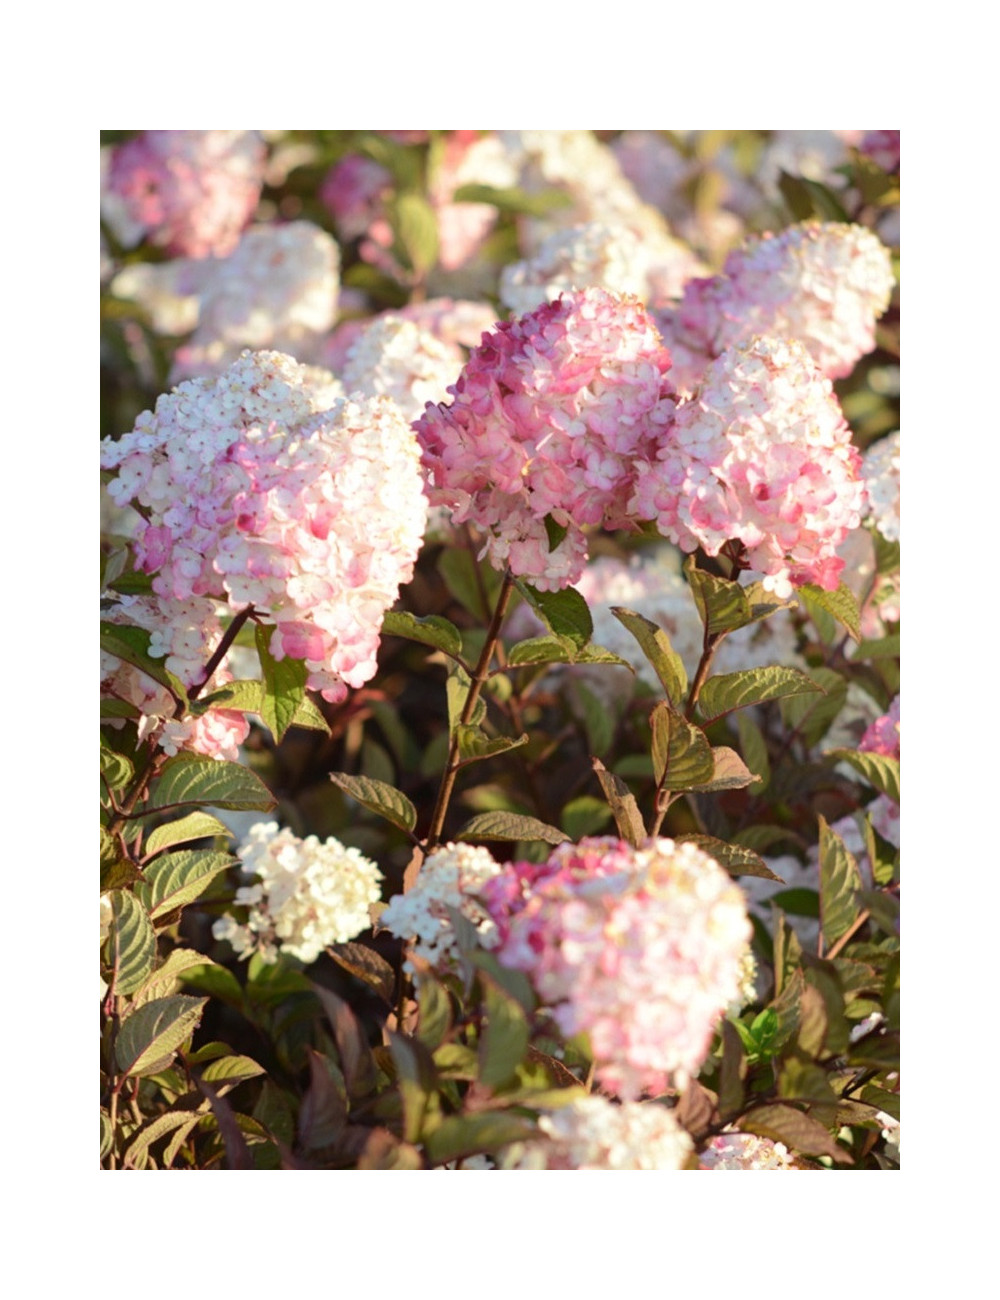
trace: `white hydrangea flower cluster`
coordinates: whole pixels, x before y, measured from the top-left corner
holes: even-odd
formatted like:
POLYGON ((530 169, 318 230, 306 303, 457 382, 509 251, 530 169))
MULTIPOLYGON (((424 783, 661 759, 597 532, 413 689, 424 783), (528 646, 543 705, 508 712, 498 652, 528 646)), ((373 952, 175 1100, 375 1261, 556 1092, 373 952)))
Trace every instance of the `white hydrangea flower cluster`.
POLYGON ((408 421, 412 421, 422 413, 427 404, 448 401, 448 388, 457 381, 465 360, 464 352, 455 343, 449 346, 441 342, 427 329, 394 313, 383 313, 366 326, 349 348, 341 374, 342 385, 349 393, 360 392, 368 396, 384 395, 393 399, 408 421))
MULTIPOLYGON (((379 916, 379 925, 411 944, 411 952, 441 973, 457 967, 455 934, 448 909, 459 911, 478 931, 480 944, 488 950, 497 946, 499 938, 495 924, 475 896, 480 885, 498 874, 502 869, 486 848, 463 843, 450 843, 430 854, 422 865, 415 884, 407 893, 395 895, 379 916)), ((403 966, 412 974, 416 971, 408 956, 403 966)))
POLYGON ((699 1156, 699 1168, 703 1170, 787 1170, 796 1168, 793 1157, 784 1144, 751 1134, 736 1132, 727 1132, 714 1137, 699 1156))
POLYGON ((602 222, 592 222, 554 232, 545 239, 536 254, 529 259, 508 264, 500 274, 500 300, 517 315, 524 314, 543 302, 556 300, 562 292, 590 287, 597 287, 643 299, 647 293, 647 262, 644 247, 637 234, 625 227, 608 225, 602 222))
POLYGON ((338 309, 340 251, 333 237, 307 220, 282 224, 256 226, 246 232, 232 255, 213 264, 199 290, 199 322, 189 342, 177 350, 170 381, 218 375, 246 349, 269 349, 289 353, 301 362, 314 361, 323 336, 332 328, 338 309))
POLYGON ((544 219, 524 219, 519 227, 529 256, 538 251, 545 238, 557 230, 597 221, 615 228, 629 228, 642 242, 647 260, 647 288, 641 296, 651 302, 664 301, 679 296, 687 279, 705 273, 705 266, 685 244, 672 236, 662 214, 643 201, 623 172, 611 149, 600 142, 590 131, 501 131, 498 136, 519 168, 519 185, 530 193, 557 188, 570 195, 571 204, 553 209, 544 219))
POLYGON ((276 962, 279 950, 308 964, 316 960, 328 945, 350 941, 370 926, 369 906, 379 901, 382 875, 376 865, 353 847, 346 847, 332 836, 322 843, 315 835, 301 840, 288 829, 279 830, 276 822, 253 825, 237 852, 245 874, 258 876, 259 883, 239 888, 235 904, 250 906, 247 924, 240 925, 231 915, 223 916, 212 925, 214 938, 228 942, 242 958, 256 950, 267 963, 276 962))
POLYGON ((537 1125, 546 1135, 545 1140, 523 1143, 509 1149, 501 1167, 512 1169, 550 1169, 681 1170, 694 1149, 691 1138, 678 1122, 672 1110, 659 1103, 628 1102, 617 1105, 597 1094, 578 1100, 540 1117, 537 1125))
POLYGON ((897 431, 871 445, 862 459, 862 470, 869 498, 869 508, 866 517, 888 541, 900 541, 900 432, 897 431))
POLYGON ((393 402, 386 398, 343 400, 324 410, 324 392, 306 369, 280 353, 246 353, 220 378, 189 381, 158 400, 155 412, 142 413, 132 434, 102 444, 102 467, 118 471, 108 491, 118 505, 134 500, 146 508, 150 522, 137 533, 136 564, 154 576, 153 591, 170 602, 206 597, 224 601, 233 614, 249 606, 275 622, 270 653, 307 661, 309 686, 336 703, 374 676, 382 617, 410 577, 423 537, 427 511, 415 435, 393 402))

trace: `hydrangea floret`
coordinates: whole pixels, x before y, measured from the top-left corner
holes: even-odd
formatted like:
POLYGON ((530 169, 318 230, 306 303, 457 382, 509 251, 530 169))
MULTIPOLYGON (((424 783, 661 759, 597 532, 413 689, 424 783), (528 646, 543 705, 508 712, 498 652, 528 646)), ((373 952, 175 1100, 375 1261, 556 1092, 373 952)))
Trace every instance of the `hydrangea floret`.
POLYGON ((726 1132, 711 1139, 699 1156, 699 1170, 789 1170, 797 1167, 786 1146, 765 1137, 739 1132, 726 1132))
POLYGON ((452 508, 454 521, 474 523, 486 536, 484 551, 495 566, 531 580, 542 590, 558 590, 580 577, 587 553, 585 526, 631 527, 627 507, 634 490, 638 462, 652 459, 674 413, 673 387, 666 374, 671 362, 647 313, 636 300, 594 289, 568 294, 515 320, 499 323, 474 351, 451 392, 452 402, 429 407, 414 426, 420 438, 431 503, 452 508), (553 547, 545 524, 548 517, 566 533, 553 547))
POLYGON ((871 445, 863 456, 862 471, 866 486, 869 504, 866 518, 887 540, 899 542, 900 538, 900 432, 897 431, 871 445))
POLYGON ((709 365, 697 393, 678 407, 669 438, 640 472, 631 508, 638 517, 655 520, 659 531, 690 553, 700 546, 714 557, 730 539, 743 543, 746 566, 764 575, 764 586, 780 597, 790 597, 793 587, 813 582, 828 590, 836 589, 844 563, 835 550, 851 529, 858 527, 866 501, 859 456, 829 380, 820 373, 801 342, 760 337, 745 347, 729 349, 709 365))
POLYGON ((714 1028, 726 1007, 738 997, 745 972, 744 959, 751 935, 744 897, 716 861, 695 845, 656 837, 637 849, 611 837, 596 837, 558 846, 542 865, 516 862, 482 886, 481 897, 499 929, 498 959, 505 965, 526 972, 563 1035, 588 1034, 599 1083, 627 1101, 685 1086, 708 1053, 714 1028))
POLYGON ((238 852, 245 874, 257 877, 259 882, 239 888, 234 902, 250 908, 244 925, 228 914, 213 923, 213 937, 228 942, 242 958, 256 951, 268 964, 276 961, 280 950, 308 965, 330 944, 348 942, 370 926, 369 906, 379 901, 382 876, 375 863, 364 857, 356 847, 346 847, 332 836, 322 843, 315 835, 302 839, 273 822, 259 823, 250 828, 238 852))
POLYGON ((256 615, 275 624, 269 650, 279 660, 287 656, 307 662, 309 686, 336 703, 374 675, 382 618, 412 574, 427 518, 416 440, 405 418, 388 398, 341 400, 325 411, 305 369, 283 354, 246 352, 221 378, 188 381, 158 400, 155 411, 141 414, 132 433, 102 445, 102 466, 116 473, 107 490, 116 503, 137 502, 149 521, 136 532, 136 564, 153 575, 153 591, 165 600, 216 599, 234 615, 252 606, 256 615))

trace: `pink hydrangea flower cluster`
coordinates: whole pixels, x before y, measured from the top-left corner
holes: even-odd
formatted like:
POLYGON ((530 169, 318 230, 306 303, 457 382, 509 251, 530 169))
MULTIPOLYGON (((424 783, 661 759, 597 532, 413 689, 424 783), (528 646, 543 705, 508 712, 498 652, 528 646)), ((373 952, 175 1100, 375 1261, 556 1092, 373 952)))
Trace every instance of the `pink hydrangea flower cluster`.
POLYGON ((540 1117, 538 1126, 546 1136, 542 1141, 524 1143, 508 1150, 502 1166, 509 1169, 601 1169, 634 1170, 642 1169, 681 1170, 695 1147, 669 1107, 654 1103, 627 1102, 617 1105, 597 1094, 578 1100, 540 1117))
POLYGON ((481 886, 480 895, 501 933, 496 955, 504 965, 525 971, 564 1035, 588 1034, 601 1086, 627 1100, 685 1085, 706 1057, 717 1021, 739 992, 751 930, 742 893, 718 864, 694 844, 654 838, 638 850, 612 838, 586 838, 578 844, 561 844, 541 866, 518 861, 481 886))
MULTIPOLYGON (((858 746, 860 751, 883 755, 900 760, 900 696, 896 695, 891 704, 888 713, 880 717, 867 728, 858 746)), ((900 806, 882 793, 866 808, 873 826, 882 837, 898 848, 900 844, 900 806)))
POLYGON ((523 317, 498 324, 473 353, 455 385, 451 404, 429 407, 414 425, 421 443, 431 503, 451 507, 455 522, 470 520, 487 533, 484 551, 497 569, 506 565, 544 590, 556 590, 579 578, 588 552, 582 528, 598 524, 613 528, 630 526, 628 506, 636 485, 637 462, 652 459, 670 424, 674 409, 674 389, 666 374, 671 362, 646 311, 634 300, 591 288, 543 305, 523 317), (547 515, 568 532, 551 550, 545 523, 547 515))
POLYGON ((542 302, 555 300, 563 292, 597 286, 618 294, 626 294, 645 299, 647 290, 647 266, 643 245, 638 235, 626 227, 591 222, 557 231, 547 237, 532 258, 504 266, 500 280, 500 297, 505 306, 518 314, 531 311, 542 302))
POLYGON ((896 431, 872 444, 864 455, 862 466, 869 500, 868 519, 888 541, 900 541, 900 479, 901 471, 900 448, 900 432, 896 431))
POLYGON ((874 323, 889 305, 894 279, 889 251, 870 230, 853 224, 806 222, 774 234, 753 237, 728 255, 722 275, 687 282, 681 303, 657 314, 661 331, 674 359, 675 381, 681 390, 690 392, 698 385, 709 362, 729 347, 745 344, 756 334, 800 339, 826 376, 832 379, 848 375, 860 357, 875 348, 874 323))
POLYGON ((890 174, 900 172, 900 132, 888 130, 865 131, 859 146, 860 152, 870 158, 884 171, 890 174))
POLYGON ((730 349, 709 365, 698 393, 678 407, 669 438, 637 473, 637 488, 629 507, 636 517, 656 520, 659 531, 690 553, 700 546, 715 556, 729 539, 740 539, 748 554, 750 568, 765 575, 764 586, 780 597, 790 596, 793 584, 816 583, 828 590, 836 589, 844 561, 835 552, 850 530, 858 526, 866 499, 859 457, 829 381, 819 372, 802 343, 774 338, 755 338, 747 347, 730 349))
POLYGON ((165 247, 170 254, 198 258, 229 255, 258 205, 264 177, 265 147, 259 133, 252 131, 146 131, 114 150, 108 184, 124 202, 129 217, 145 228, 156 244, 165 247))
POLYGON ((427 506, 421 485, 418 448, 411 428, 389 398, 342 400, 324 410, 304 368, 280 353, 246 353, 220 378, 188 381, 157 401, 156 411, 141 414, 132 433, 102 444, 102 467, 117 471, 108 493, 117 504, 135 501, 148 512, 148 523, 136 533, 136 564, 154 576, 153 591, 171 602, 206 596, 223 602, 233 614, 250 606, 276 624, 269 646, 274 657, 306 660, 309 686, 336 702, 374 675, 382 618, 410 576, 423 537, 427 506))
POLYGON ((429 403, 445 401, 451 384, 457 380, 465 360, 464 353, 457 345, 447 345, 439 341, 431 331, 400 315, 386 312, 366 323, 349 349, 340 373, 341 382, 347 392, 390 396, 408 420, 415 420, 429 403))

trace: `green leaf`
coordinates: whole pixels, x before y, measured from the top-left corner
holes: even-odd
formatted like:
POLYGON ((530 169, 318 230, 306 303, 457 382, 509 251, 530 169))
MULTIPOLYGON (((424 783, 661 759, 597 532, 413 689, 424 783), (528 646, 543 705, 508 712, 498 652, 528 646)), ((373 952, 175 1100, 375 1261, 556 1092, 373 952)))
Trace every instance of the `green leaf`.
MULTIPOLYGON (((462 716, 472 685, 472 681, 468 673, 457 663, 453 661, 448 663, 448 673, 446 683, 446 694, 449 722, 449 731, 453 734, 462 721, 462 716)), ((470 725, 477 726, 486 718, 486 704, 481 694, 477 699, 472 711, 471 717, 467 720, 470 725)))
POLYGON ((856 896, 860 906, 868 911, 873 921, 888 935, 898 936, 900 924, 900 908, 898 900, 891 894, 878 890, 863 890, 856 896))
POLYGON ((552 592, 543 592, 519 580, 516 587, 529 602, 555 636, 568 638, 577 650, 582 649, 590 640, 593 633, 593 621, 588 607, 582 595, 571 587, 552 592))
POLYGON ((548 540, 548 548, 550 553, 555 550, 564 539, 568 531, 568 525, 557 522, 552 514, 547 514, 544 518, 544 524, 548 540))
POLYGON ((152 658, 149 653, 150 633, 143 628, 102 621, 100 628, 100 640, 101 650, 138 668, 148 676, 166 687, 176 699, 187 709, 188 701, 187 691, 180 679, 166 669, 163 660, 152 658))
POLYGON ((516 739, 502 736, 489 738, 480 727, 459 725, 456 729, 460 758, 463 764, 485 759, 527 744, 529 739, 526 733, 516 739))
POLYGON ((425 1139, 423 1144, 429 1160, 436 1164, 444 1164, 478 1153, 494 1154, 514 1142, 539 1139, 539 1132, 531 1122, 506 1112, 488 1112, 446 1117, 425 1139))
POLYGON ((439 245, 436 213, 427 199, 416 193, 402 193, 395 203, 395 230, 412 269, 421 278, 437 263, 439 245))
POLYGON ((374 1087, 376 1075, 374 1060, 365 1033, 348 1003, 331 991, 313 982, 312 988, 322 1005, 333 1032, 341 1067, 350 1097, 363 1097, 374 1087))
POLYGON ((113 1139, 113 1130, 108 1112, 102 1107, 100 1110, 100 1156, 102 1160, 112 1149, 114 1144, 113 1139))
POLYGON ((194 987, 235 1008, 243 1008, 243 990, 232 972, 225 967, 203 958, 202 963, 180 973, 181 984, 194 987))
POLYGON ((508 657, 509 668, 551 663, 569 663, 573 662, 575 648, 573 642, 564 637, 558 637, 550 634, 528 638, 517 643, 511 647, 508 657))
POLYGON ((735 710, 767 701, 795 695, 824 693, 823 688, 798 669, 776 666, 759 668, 711 677, 703 686, 698 699, 698 708, 704 720, 710 722, 735 710))
POLYGON ((132 1138, 123 1156, 123 1169, 141 1169, 145 1167, 151 1145, 168 1134, 180 1131, 180 1140, 173 1144, 169 1156, 164 1155, 164 1168, 170 1168, 180 1146, 190 1133, 205 1118, 202 1114, 188 1110, 169 1112, 159 1115, 139 1130, 132 1138))
POLYGON ((147 806, 150 810, 190 804, 215 806, 228 809, 269 811, 277 802, 262 781, 248 769, 239 764, 190 754, 180 754, 168 760, 152 790, 147 806))
POLYGON ((722 1046, 723 1050, 720 1071, 718 1097, 718 1106, 722 1119, 726 1120, 737 1114, 743 1105, 744 1093, 743 1082, 746 1076, 747 1064, 740 1033, 731 1021, 724 1019, 721 1025, 722 1046))
POLYGON ((594 835, 603 830, 611 818, 611 811, 606 802, 589 795, 584 795, 569 801, 563 809, 560 818, 563 828, 571 840, 578 841, 585 836, 594 835))
POLYGON ((255 629, 255 639, 264 681, 264 690, 260 715, 276 742, 280 742, 293 722, 306 694, 306 682, 309 671, 305 661, 287 656, 278 661, 270 652, 271 629, 258 624, 255 629))
POLYGON ((863 776, 867 783, 896 803, 900 803, 900 765, 899 760, 886 755, 865 751, 857 751, 845 749, 834 749, 827 752, 825 756, 846 762, 863 776))
POLYGON ((797 603, 794 599, 780 599, 764 588, 762 582, 757 581, 746 585, 743 589, 749 603, 753 622, 762 621, 780 610, 795 608, 797 603))
POLYGON ((659 788, 669 790, 689 790, 712 780, 714 770, 714 762, 711 747, 703 732, 664 701, 654 709, 650 719, 652 730, 652 754, 655 778, 659 788))
POLYGON ((227 1055, 211 1061, 201 1073, 201 1078, 215 1086, 218 1095, 224 1095, 240 1084, 248 1079, 260 1076, 265 1073, 263 1067, 245 1055, 227 1055))
POLYGON ((100 774, 107 786, 114 791, 120 791, 126 788, 134 776, 134 767, 128 758, 112 750, 101 735, 100 744, 100 774))
POLYGON ((876 530, 872 531, 876 562, 876 570, 879 576, 892 576, 900 571, 900 541, 890 541, 884 538, 881 533, 876 530))
POLYGON ((231 855, 210 850, 186 850, 162 855, 145 867, 146 884, 138 886, 136 892, 147 909, 151 920, 155 920, 186 905, 198 897, 215 877, 237 862, 231 855))
POLYGON ((774 874, 761 857, 750 849, 704 834, 681 834, 676 837, 676 841, 693 843, 711 856, 733 876, 752 876, 781 882, 779 877, 774 874))
MULTIPOLYGON (((837 1097, 827 1078, 826 1071, 813 1061, 805 1061, 793 1056, 783 1061, 779 1073, 779 1095, 785 1099, 798 1101, 807 1105, 809 1116, 826 1127, 834 1125, 837 1111, 837 1097)), ((803 1001, 803 1017, 799 1033, 799 1044, 802 1050, 819 1052, 822 1045, 826 1021, 824 1003, 816 990, 807 988, 803 1001)))
POLYGON ((209 999, 178 995, 150 1001, 132 1012, 122 1024, 115 1046, 115 1055, 119 1067, 125 1075, 135 1076, 158 1073, 172 1059, 177 1049, 193 1032, 200 1021, 203 1008, 209 999))
POLYGON ((767 787, 770 781, 770 764, 767 742, 761 730, 751 716, 741 712, 736 720, 741 749, 747 766, 759 779, 751 783, 751 793, 755 794, 762 793, 767 787))
POLYGON ((857 661, 886 658, 891 659, 899 657, 901 646, 900 634, 896 633, 878 639, 861 641, 852 658, 857 661))
MULTIPOLYGON (((476 941, 471 947, 466 941, 462 946, 471 966, 484 973, 508 995, 514 999, 527 1013, 533 1012, 536 1006, 536 1000, 532 984, 524 972, 502 965, 495 954, 483 948, 480 943, 478 932, 473 930, 476 941)), ((453 918, 456 913, 455 909, 449 909, 449 915, 453 918)))
POLYGON ((314 702, 307 695, 301 702, 292 720, 292 725, 305 729, 316 730, 328 735, 332 734, 330 727, 322 713, 314 702))
POLYGON ((708 635, 713 637, 740 628, 755 620, 744 588, 738 583, 715 576, 697 568, 693 555, 683 565, 700 616, 708 635))
POLYGON ((458 840, 542 841, 554 845, 568 841, 569 837, 564 832, 533 817, 502 811, 479 813, 469 821, 456 836, 458 840))
POLYGON ((635 798, 623 780, 613 773, 608 771, 599 759, 593 757, 592 766, 610 807, 620 836, 635 849, 646 839, 646 830, 635 798))
POLYGON ((845 627, 855 642, 861 642, 860 621, 860 613, 856 599, 852 591, 845 583, 841 582, 836 591, 831 592, 813 584, 806 584, 799 589, 799 593, 807 610, 812 615, 817 608, 827 612, 845 627))
POLYGON ((611 607, 611 612, 634 637, 647 660, 655 671, 669 702, 677 708, 683 707, 688 685, 686 670, 680 657, 673 649, 666 631, 642 615, 623 607, 611 607))
POLYGON ((452 197, 452 202, 488 204, 501 212, 538 217, 546 217, 559 208, 572 204, 572 198, 562 190, 553 187, 532 193, 516 187, 496 188, 485 184, 469 183, 458 187, 452 197))
POLYGON ((782 196, 794 218, 799 222, 816 216, 824 221, 849 223, 851 219, 834 193, 827 187, 804 176, 792 175, 782 170, 778 183, 782 196))
POLYGON ((138 707, 124 700, 109 697, 100 700, 100 716, 101 720, 117 718, 138 718, 142 716, 138 707))
POLYGON ((390 1031, 390 1050, 397 1072, 397 1082, 403 1106, 403 1140, 409 1142, 417 1142, 420 1138, 427 1106, 435 1087, 435 1071, 433 1061, 425 1046, 419 1041, 390 1031))
POLYGON ((839 836, 831 830, 824 818, 819 816, 820 892, 821 926, 824 942, 829 948, 855 923, 859 911, 855 895, 862 887, 862 881, 856 861, 839 836))
POLYGON ((800 730, 808 747, 813 748, 826 732, 843 707, 847 696, 847 681, 833 670, 823 667, 811 668, 811 676, 825 691, 825 695, 807 695, 784 697, 779 704, 783 720, 788 728, 800 730))
POLYGON ((231 833, 225 825, 212 815, 202 812, 194 812, 158 827, 151 831, 145 841, 144 848, 147 858, 177 844, 184 843, 203 838, 219 836, 231 838, 231 833))
POLYGON ((331 773, 330 778, 336 786, 361 805, 376 813, 404 831, 412 831, 417 819, 416 809, 409 799, 394 787, 371 778, 350 776, 344 773, 331 773))
POLYGON ((115 995, 127 995, 139 989, 152 970, 156 949, 156 938, 151 922, 141 903, 132 893, 114 889, 111 893, 112 918, 110 928, 110 960, 115 972, 112 990, 115 995))
POLYGON ((480 622, 488 623, 492 615, 502 579, 499 573, 489 565, 478 566, 468 550, 456 547, 448 547, 442 551, 437 564, 438 569, 450 593, 480 622))
POLYGON ((191 703, 190 712, 197 717, 214 709, 223 709, 248 714, 260 715, 263 709, 264 685, 260 680, 237 679, 229 682, 207 695, 202 696, 191 703))
POLYGON ((432 1053, 441 1045, 451 1029, 452 1021, 451 1000, 444 986, 428 972, 421 975, 417 991, 417 1001, 419 1009, 417 1035, 432 1053))
POLYGON ((383 618, 382 635, 392 635, 431 646, 454 658, 462 654, 462 638, 458 628, 446 618, 435 615, 420 618, 405 610, 401 611, 389 611, 383 618))
POLYGON ((523 1008, 486 974, 480 972, 479 979, 484 992, 486 1015, 482 1036, 479 1045, 479 1080, 485 1087, 496 1088, 511 1078, 527 1047, 529 1038, 529 1028, 523 1008))

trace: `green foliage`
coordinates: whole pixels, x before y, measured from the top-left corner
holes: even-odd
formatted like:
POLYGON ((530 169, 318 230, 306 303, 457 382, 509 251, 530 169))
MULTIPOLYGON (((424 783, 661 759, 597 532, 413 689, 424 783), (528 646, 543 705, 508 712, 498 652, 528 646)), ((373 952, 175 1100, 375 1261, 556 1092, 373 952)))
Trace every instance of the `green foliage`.
POLYGON ((680 657, 673 649, 666 632, 644 616, 622 607, 612 607, 611 612, 635 638, 647 660, 653 668, 665 692, 668 701, 674 708, 682 708, 688 686, 686 671, 680 657))
POLYGON ((376 813, 404 831, 412 831, 416 824, 417 812, 411 801, 399 791, 384 782, 366 777, 353 777, 347 773, 330 773, 330 780, 360 805, 376 813))
POLYGON ((263 675, 264 688, 260 711, 261 719, 271 732, 276 742, 280 742, 295 720, 304 701, 308 669, 304 660, 297 660, 287 656, 280 660, 275 659, 270 651, 270 630, 259 624, 255 629, 256 646, 263 675))
POLYGON ((268 811, 275 806, 275 800, 265 785, 253 772, 239 764, 190 754, 179 754, 165 762, 160 776, 153 786, 147 805, 150 810, 162 810, 189 805, 205 805, 234 810, 253 810, 268 811))
POLYGON ((796 695, 823 693, 823 688, 809 678, 807 674, 793 668, 771 667, 753 669, 711 677, 704 684, 698 698, 698 708, 703 720, 707 723, 738 709, 768 701, 796 695))
POLYGON ((494 840, 525 841, 538 840, 554 845, 567 841, 569 837, 558 828, 546 824, 535 818, 502 811, 480 813, 468 821, 459 832, 456 838, 460 840, 494 840))
POLYGON ((652 755, 656 782, 660 788, 679 791, 691 789, 711 781, 714 771, 714 762, 711 747, 702 730, 688 721, 667 703, 663 702, 654 709, 650 719, 652 730, 652 755))

